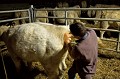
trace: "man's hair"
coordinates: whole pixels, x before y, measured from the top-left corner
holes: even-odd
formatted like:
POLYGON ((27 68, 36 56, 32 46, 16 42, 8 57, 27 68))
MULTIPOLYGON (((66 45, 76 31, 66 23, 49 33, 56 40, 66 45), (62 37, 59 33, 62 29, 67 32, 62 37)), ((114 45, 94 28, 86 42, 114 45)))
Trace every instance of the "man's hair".
POLYGON ((70 25, 70 29, 71 33, 75 36, 78 36, 83 37, 85 34, 87 30, 85 26, 81 23, 74 23, 70 25))

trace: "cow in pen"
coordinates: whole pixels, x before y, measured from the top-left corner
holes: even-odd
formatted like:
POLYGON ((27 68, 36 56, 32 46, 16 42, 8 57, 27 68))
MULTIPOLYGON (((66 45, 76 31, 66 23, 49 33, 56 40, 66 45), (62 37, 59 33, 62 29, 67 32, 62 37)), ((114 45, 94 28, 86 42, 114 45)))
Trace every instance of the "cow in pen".
POLYGON ((69 31, 68 27, 59 25, 55 25, 47 23, 36 22, 34 23, 29 23, 13 26, 15 27, 7 27, 3 26, 4 30, 2 29, 1 31, 2 25, 0 28, 0 39, 4 41, 10 54, 12 59, 15 64, 15 65, 19 72, 20 68, 20 62, 21 60, 28 64, 28 63, 35 62, 40 62, 44 68, 47 74, 48 78, 49 79, 61 79, 62 77, 61 73, 63 72, 63 68, 64 69, 67 67, 65 63, 65 58, 66 60, 67 54, 68 54, 66 45, 64 43, 64 33, 69 32, 69 31))

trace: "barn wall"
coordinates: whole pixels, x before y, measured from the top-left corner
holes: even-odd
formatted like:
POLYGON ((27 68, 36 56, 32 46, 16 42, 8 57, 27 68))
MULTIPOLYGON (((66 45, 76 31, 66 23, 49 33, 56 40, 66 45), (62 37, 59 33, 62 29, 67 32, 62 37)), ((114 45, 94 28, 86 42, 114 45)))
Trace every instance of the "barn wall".
MULTIPOLYGON (((50 6, 50 5, 53 6, 58 2, 67 2, 71 5, 74 4, 72 5, 76 4, 80 4, 81 1, 84 1, 82 0, 1 0, 0 3, 1 4, 14 4, 18 3, 23 4, 25 3, 30 4, 44 4, 42 5, 47 4, 44 6, 48 6, 46 5, 50 6), (51 4, 52 4, 53 5, 51 5, 51 4)), ((85 0, 89 3, 87 4, 94 5, 99 3, 100 4, 113 4, 120 5, 120 0, 85 0)))
POLYGON ((30 6, 30 4, 26 3, 21 3, 23 4, 19 3, 18 3, 16 4, 0 4, 0 11, 5 10, 10 10, 23 9, 28 9, 30 6))

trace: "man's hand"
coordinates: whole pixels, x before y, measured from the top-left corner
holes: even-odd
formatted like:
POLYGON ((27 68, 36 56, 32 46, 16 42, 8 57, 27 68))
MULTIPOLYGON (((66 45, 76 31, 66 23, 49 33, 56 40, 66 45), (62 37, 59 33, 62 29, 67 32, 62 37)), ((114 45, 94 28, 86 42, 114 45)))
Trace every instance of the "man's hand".
POLYGON ((69 33, 65 33, 64 36, 64 42, 67 44, 71 42, 71 38, 73 35, 68 32, 69 33))

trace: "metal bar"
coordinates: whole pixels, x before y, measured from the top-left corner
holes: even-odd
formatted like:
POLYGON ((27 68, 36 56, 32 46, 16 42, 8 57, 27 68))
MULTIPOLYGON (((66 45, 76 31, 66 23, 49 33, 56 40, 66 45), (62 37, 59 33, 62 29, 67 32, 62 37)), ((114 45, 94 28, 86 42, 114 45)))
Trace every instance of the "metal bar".
POLYGON ((23 9, 25 10, 12 10, 4 11, 0 11, 0 13, 6 13, 15 12, 24 11, 28 11, 28 9, 23 9))
MULTIPOLYGON (((119 49, 120 45, 119 42, 120 44, 120 32, 119 32, 117 45, 116 50, 119 51, 120 47, 119 49)), ((120 30, 120 26, 118 29, 120 30)))
POLYGON ((65 9, 65 25, 67 26, 68 25, 67 16, 67 11, 65 9))
POLYGON ((31 15, 30 10, 28 10, 29 22, 31 23, 32 22, 31 19, 31 15))
POLYGON ((34 22, 34 8, 32 4, 29 10, 30 10, 31 19, 31 22, 34 22))
MULTIPOLYGON (((85 20, 90 20, 103 21, 120 21, 120 19, 107 19, 95 18, 67 18, 66 19, 72 19, 85 20)), ((64 19, 66 18, 64 17, 63 18, 59 17, 35 17, 38 18, 55 18, 64 19)))
POLYGON ((10 19, 5 20, 1 20, 0 23, 2 22, 6 22, 11 21, 24 19, 28 19, 30 17, 22 17, 22 18, 10 19))
POLYGON ((107 29, 95 28, 91 28, 95 30, 105 31, 116 32, 120 33, 120 31, 119 30, 107 29))
POLYGON ((109 39, 104 38, 102 39, 101 40, 113 42, 118 42, 120 41, 109 39))
POLYGON ((0 52, 1 54, 3 67, 4 69, 6 79, 8 79, 8 77, 5 65, 4 60, 2 53, 3 52, 0 52))
MULTIPOLYGON (((80 20, 92 20, 105 21, 120 21, 120 19, 107 19, 95 18, 80 18, 80 20)), ((75 19, 77 19, 76 17, 75 19)))
POLYGON ((49 9, 45 8, 47 9, 37 9, 40 10, 44 10, 42 11, 46 10, 50 10, 54 11, 57 10, 61 11, 68 10, 75 10, 73 11, 78 10, 120 10, 120 8, 59 8, 51 9, 47 8, 49 9))
POLYGON ((120 50, 118 51, 117 51, 114 49, 104 48, 100 48, 100 47, 97 49, 101 49, 109 51, 120 52, 120 50))

